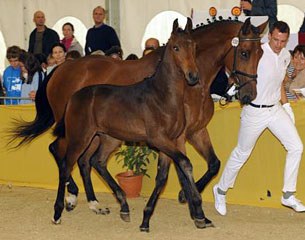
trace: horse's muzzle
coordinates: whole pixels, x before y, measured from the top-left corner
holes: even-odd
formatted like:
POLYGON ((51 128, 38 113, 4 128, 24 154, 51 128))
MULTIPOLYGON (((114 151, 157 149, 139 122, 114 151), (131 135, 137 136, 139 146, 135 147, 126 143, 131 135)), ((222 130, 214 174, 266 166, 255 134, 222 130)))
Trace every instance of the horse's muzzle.
POLYGON ((194 85, 198 83, 199 79, 199 73, 197 72, 195 73, 189 72, 187 77, 187 81, 189 85, 194 85))
POLYGON ((246 95, 241 98, 243 99, 240 99, 240 101, 242 105, 246 105, 250 103, 253 99, 248 95, 246 95))

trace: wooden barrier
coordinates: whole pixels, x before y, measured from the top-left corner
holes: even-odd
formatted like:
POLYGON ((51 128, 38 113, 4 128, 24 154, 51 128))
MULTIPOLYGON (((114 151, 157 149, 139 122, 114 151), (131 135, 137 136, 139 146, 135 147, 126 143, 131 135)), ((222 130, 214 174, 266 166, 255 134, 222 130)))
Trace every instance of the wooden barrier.
MULTIPOLYGON (((12 118, 17 118, 21 117, 26 120, 32 120, 35 115, 35 111, 34 106, 18 105, 20 106, 0 106, 0 183, 24 186, 38 187, 52 189, 57 189, 58 179, 58 172, 56 164, 48 150, 48 145, 52 142, 53 136, 48 132, 40 137, 28 146, 15 150, 7 150, 6 145, 5 136, 7 129, 11 126, 12 118)), ((267 130, 262 135, 256 145, 248 161, 241 171, 237 179, 235 187, 228 194, 228 203, 278 207, 280 206, 280 201, 286 152, 278 140, 267 130), (272 195, 268 196, 267 192, 272 195)), ((221 173, 227 159, 237 142, 237 138, 239 126, 239 117, 241 109, 237 101, 224 108, 219 107, 218 103, 215 103, 215 114, 208 128, 215 151, 222 163, 221 173)), ((305 139, 305 101, 300 101, 291 104, 295 114, 297 127, 303 143, 305 139)), ((194 169, 194 176, 197 180, 207 169, 206 163, 191 146, 187 143, 187 155, 191 159, 194 169)), ((168 198, 176 198, 180 188, 174 167, 171 167, 168 182, 164 191, 161 197, 168 198)), ((144 177, 142 196, 149 196, 153 188, 157 162, 152 162, 148 172, 151 178, 144 177)), ((297 197, 305 202, 305 165, 303 157, 299 173, 297 197)), ((109 192, 110 190, 95 172, 92 173, 93 183, 96 191, 109 192)), ((108 168, 113 176, 123 170, 113 157, 109 160, 108 168)), ((202 195, 204 201, 213 201, 212 191, 211 189, 218 179, 214 179, 206 189, 202 195)), ((73 176, 80 187, 83 192, 83 185, 76 165, 73 172, 73 176)))

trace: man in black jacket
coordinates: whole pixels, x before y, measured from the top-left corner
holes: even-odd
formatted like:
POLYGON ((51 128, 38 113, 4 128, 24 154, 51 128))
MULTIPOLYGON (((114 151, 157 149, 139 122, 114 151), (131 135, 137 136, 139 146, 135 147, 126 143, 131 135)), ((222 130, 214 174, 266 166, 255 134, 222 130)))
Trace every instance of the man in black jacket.
POLYGON ((29 42, 29 47, 28 51, 31 53, 35 54, 39 54, 43 53, 46 57, 47 56, 51 53, 51 49, 52 47, 55 43, 59 43, 60 40, 58 35, 57 32, 49 28, 45 25, 45 14, 41 11, 35 11, 33 20, 36 26, 36 28, 31 32, 29 42))
POLYGON ((240 0, 240 5, 244 12, 246 16, 268 16, 269 20, 269 30, 273 24, 273 23, 277 21, 277 1, 275 0, 240 0))

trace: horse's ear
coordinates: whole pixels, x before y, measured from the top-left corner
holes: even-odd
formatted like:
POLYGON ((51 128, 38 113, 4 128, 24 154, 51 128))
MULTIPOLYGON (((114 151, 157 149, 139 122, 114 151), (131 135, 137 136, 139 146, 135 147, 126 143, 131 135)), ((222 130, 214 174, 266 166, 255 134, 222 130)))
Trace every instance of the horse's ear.
POLYGON ((250 18, 247 18, 243 25, 241 29, 243 35, 245 35, 249 34, 251 29, 251 25, 250 18))
POLYGON ((187 17, 187 22, 184 30, 186 33, 190 33, 192 29, 192 27, 193 27, 191 18, 187 17))
POLYGON ((264 31, 269 21, 267 19, 267 21, 263 23, 257 27, 259 29, 259 33, 262 34, 264 31))
POLYGON ((172 32, 176 32, 178 30, 179 26, 178 22, 178 18, 176 18, 173 23, 173 27, 172 32))

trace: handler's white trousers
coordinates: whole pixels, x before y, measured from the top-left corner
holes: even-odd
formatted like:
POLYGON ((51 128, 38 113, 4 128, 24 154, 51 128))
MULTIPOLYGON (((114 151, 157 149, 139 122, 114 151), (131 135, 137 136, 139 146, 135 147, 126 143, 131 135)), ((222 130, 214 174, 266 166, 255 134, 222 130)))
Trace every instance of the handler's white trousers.
POLYGON ((231 155, 226 165, 219 182, 218 186, 221 190, 225 191, 233 187, 238 173, 240 169, 247 160, 257 140, 263 131, 267 128, 277 137, 284 146, 287 151, 286 161, 284 175, 284 185, 282 191, 285 192, 296 192, 296 184, 299 166, 303 149, 303 145, 295 126, 287 113, 286 113, 281 104, 277 104, 270 108, 255 108, 249 105, 248 106, 244 106, 241 115, 241 122, 238 139, 238 143, 231 155))

